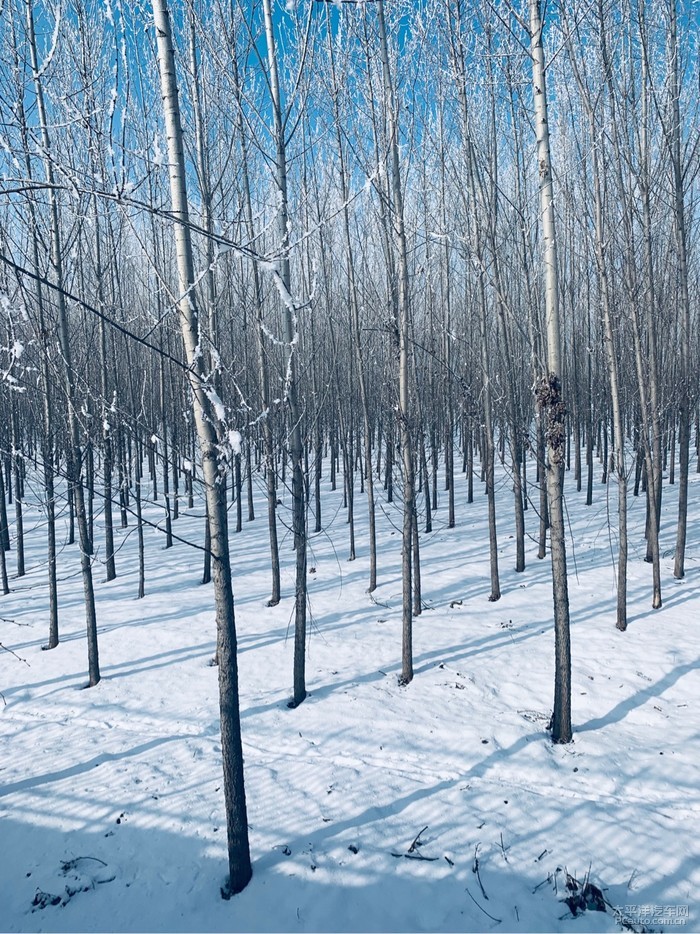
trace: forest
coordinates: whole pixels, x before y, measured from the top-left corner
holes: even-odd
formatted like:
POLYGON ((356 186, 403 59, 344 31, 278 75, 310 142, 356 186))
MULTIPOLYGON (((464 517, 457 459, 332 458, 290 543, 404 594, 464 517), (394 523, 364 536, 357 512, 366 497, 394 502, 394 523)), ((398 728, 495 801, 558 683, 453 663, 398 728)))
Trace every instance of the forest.
MULTIPOLYGON (((247 778, 266 758, 246 732, 253 668, 246 669, 248 639, 271 653, 255 663, 255 688, 275 710, 275 743, 292 748, 308 722, 391 735, 393 714, 410 760, 425 740, 422 707, 434 704, 425 658, 449 669, 445 647, 473 637, 482 623, 515 654, 484 660, 504 715, 539 724, 536 774, 575 755, 619 698, 600 696, 579 735, 581 684, 597 677, 592 648, 603 653, 602 667, 652 681, 640 668, 671 659, 675 669, 630 702, 633 711, 695 672, 700 472, 700 72, 698 8, 683 0, 155 0, 4 0, 0 6, 0 584, 0 745, 8 761, 22 745, 30 714, 11 710, 23 697, 41 720, 44 686, 72 678, 86 689, 72 715, 87 725, 108 696, 122 650, 152 658, 186 634, 188 619, 211 638, 185 691, 190 711, 207 702, 208 769, 223 830, 211 883, 233 907, 257 872, 255 834, 262 806, 247 778), (386 712, 378 700, 355 723, 323 693, 375 659, 392 684, 386 712), (517 627, 533 612, 547 641, 515 653, 517 627), (537 700, 505 687, 532 668, 537 700), (129 625, 118 650, 111 634, 129 625), (333 663, 326 637, 342 647, 333 663)), ((485 893, 477 838, 463 867, 475 918, 376 914, 381 895, 369 896, 365 914, 340 922, 337 897, 326 914, 264 917, 260 890, 239 929, 479 930, 506 910, 485 893)), ((569 918, 600 911, 611 930, 686 922, 620 911, 583 865, 564 868, 546 874, 569 918)), ((83 914, 55 923, 35 914, 115 879, 93 875, 60 839, 54 846, 80 883, 12 911, 8 929, 89 923, 83 914)), ((429 861, 460 873, 455 851, 425 856, 423 830, 411 824, 404 853, 429 899, 429 861)), ((58 738, 8 774, 20 792, 38 754, 57 780, 77 774, 58 738)), ((691 762, 690 692, 676 696, 666 734, 691 762)), ((686 908, 691 869, 675 887, 650 882, 644 907, 686 908)), ((562 920, 517 909, 503 929, 558 930, 562 920)), ((459 717, 479 718, 481 744, 494 744, 486 693, 459 717)), ((148 695, 148 703, 167 705, 182 673, 176 666, 148 695)), ((143 714, 120 693, 109 719, 143 714)), ((137 930, 140 914, 120 925, 116 907, 104 930, 137 930)), ((639 791, 644 823, 660 797, 639 791)), ((639 750, 658 727, 649 723, 628 745, 639 750)), ((219 914, 205 916, 204 929, 231 929, 219 914)), ((82 760, 87 733, 80 729, 72 754, 82 760)), ((498 854, 505 872, 509 854, 501 828, 498 854)), ((161 929, 190 929, 184 915, 161 929)), ((162 721, 163 742, 181 727, 162 721)), ((610 864, 636 851, 628 841, 610 864)))

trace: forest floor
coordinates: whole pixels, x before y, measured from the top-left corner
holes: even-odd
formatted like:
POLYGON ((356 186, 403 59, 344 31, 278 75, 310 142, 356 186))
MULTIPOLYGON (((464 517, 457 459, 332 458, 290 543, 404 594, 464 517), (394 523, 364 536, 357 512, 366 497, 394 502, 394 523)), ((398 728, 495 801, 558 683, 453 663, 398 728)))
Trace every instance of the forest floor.
MULTIPOLYGON (((220 749, 212 587, 200 585, 202 552, 179 542, 166 551, 162 533, 146 529, 146 597, 138 601, 135 529, 118 530, 117 580, 106 584, 98 555, 96 584, 102 682, 86 691, 86 641, 77 545, 60 551, 61 645, 43 653, 48 630, 44 527, 40 509, 25 505, 28 572, 1 601, 0 699, 0 929, 8 931, 620 931, 613 907, 623 907, 635 930, 700 930, 700 720, 700 475, 691 476, 687 577, 679 583, 672 576, 677 488, 665 482, 662 531, 663 609, 651 610, 651 566, 644 563, 644 500, 630 497, 629 629, 622 634, 615 629, 615 489, 602 486, 597 462, 593 506, 588 507, 567 473, 574 741, 554 747, 546 732, 553 692, 553 626, 549 559, 536 560, 537 515, 528 510, 527 570, 515 574, 510 482, 502 470, 498 482, 501 601, 490 604, 486 500, 478 483, 473 504, 466 504, 466 482, 457 476, 457 527, 448 530, 444 492, 431 534, 421 534, 424 612, 414 623, 415 680, 399 686, 401 638, 400 506, 379 495, 379 587, 371 599, 367 593, 366 500, 356 492, 358 560, 348 562, 348 529, 341 491, 331 492, 326 470, 323 482, 324 532, 312 537, 309 559, 310 625, 307 660, 308 699, 297 709, 287 709, 292 680, 294 555, 282 525, 283 601, 269 609, 268 546, 260 477, 256 520, 232 535, 243 737, 254 878, 244 892, 227 902, 219 896, 227 871, 220 749), (587 909, 574 918, 567 904, 567 875, 590 884, 587 909)), ((202 544, 202 509, 175 522, 177 535, 202 544)), ((149 519, 162 520, 162 501, 147 508, 149 519)), ((288 495, 279 516, 289 519, 288 495)))

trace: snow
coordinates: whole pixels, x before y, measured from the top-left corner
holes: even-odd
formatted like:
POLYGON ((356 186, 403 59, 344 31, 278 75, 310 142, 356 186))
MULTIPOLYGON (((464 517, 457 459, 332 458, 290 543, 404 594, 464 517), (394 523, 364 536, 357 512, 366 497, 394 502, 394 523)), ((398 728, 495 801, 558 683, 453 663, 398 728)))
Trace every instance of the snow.
POLYGON ((167 153, 162 147, 159 135, 156 132, 152 144, 153 154, 151 160, 153 165, 157 167, 165 165, 167 153))
POLYGON ((211 384, 203 384, 203 389, 214 411, 214 413, 220 425, 225 427, 227 420, 226 409, 224 404, 219 395, 211 384))
MULTIPOLYGON (((118 579, 106 584, 97 561, 95 577, 103 680, 88 691, 78 546, 65 546, 59 556, 61 645, 43 653, 47 621, 42 514, 25 502, 29 571, 2 600, 1 644, 0 679, 0 928, 15 931, 620 931, 613 914, 589 910, 574 920, 565 904, 565 872, 600 887, 611 905, 632 906, 650 930, 699 928, 695 894, 700 886, 698 559, 700 555, 699 477, 691 476, 687 579, 671 578, 677 487, 665 484, 662 536, 664 607, 651 610, 651 566, 644 564, 644 501, 630 497, 629 630, 620 634, 614 627, 614 576, 608 520, 617 493, 596 483, 594 506, 587 508, 567 474, 567 506, 576 548, 569 540, 574 743, 553 747, 545 731, 552 696, 553 642, 549 561, 536 561, 536 543, 528 539, 527 571, 515 575, 510 483, 502 473, 498 482, 501 601, 490 604, 485 496, 467 505, 464 477, 457 476, 457 528, 446 529, 446 497, 434 517, 434 533, 421 534, 424 610, 414 625, 415 679, 399 687, 401 630, 400 503, 388 504, 378 488, 379 588, 368 596, 364 498, 356 492, 358 560, 347 562, 348 532, 341 490, 330 492, 327 464, 323 482, 324 533, 312 537, 309 555, 310 631, 307 661, 308 699, 295 711, 287 708, 292 682, 294 556, 290 534, 281 538, 283 601, 267 608, 270 585, 262 475, 256 474, 257 520, 231 536, 249 822, 254 875, 246 891, 227 902, 218 895, 227 873, 220 753, 212 589, 200 586, 201 553, 180 543, 165 551, 163 536, 146 527, 146 598, 137 601, 136 535, 116 527, 118 579)), ((203 506, 174 523, 179 537, 201 544, 203 506)), ((290 494, 280 488, 280 535, 289 524, 290 494)), ((162 515, 162 500, 145 511, 156 522, 162 515)), ((536 534, 537 516, 527 512, 528 532, 536 534)))

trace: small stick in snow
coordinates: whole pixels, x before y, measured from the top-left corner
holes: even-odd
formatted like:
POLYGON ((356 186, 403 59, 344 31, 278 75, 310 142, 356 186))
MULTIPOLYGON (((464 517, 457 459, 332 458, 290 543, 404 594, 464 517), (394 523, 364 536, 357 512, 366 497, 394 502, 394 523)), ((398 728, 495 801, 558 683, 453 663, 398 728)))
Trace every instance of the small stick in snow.
POLYGON ((420 838, 423 833, 429 828, 427 824, 416 836, 407 851, 407 853, 412 853, 418 847, 422 845, 420 838))
POLYGON ((484 888, 480 875, 479 866, 478 851, 480 844, 476 843, 472 871, 476 876, 483 896, 485 900, 489 900, 484 888))
POLYGON ((74 869, 81 860, 90 860, 95 861, 106 867, 109 864, 98 858, 90 856, 80 856, 73 859, 62 863, 61 868, 64 873, 74 869))
POLYGON ((542 852, 536 859, 535 861, 539 861, 547 854, 548 850, 545 848, 542 852))
MULTIPOLYGON (((0 617, 0 622, 5 623, 11 624, 15 625, 19 627, 31 627, 31 623, 23 623, 19 622, 14 619, 10 618, 0 617)), ((676 705, 679 706, 687 706, 687 704, 683 705, 676 705)))
POLYGON ((481 906, 480 906, 467 887, 465 887, 466 892, 477 907, 488 917, 492 920, 497 923, 501 923, 502 919, 498 919, 491 915, 481 906))
POLYGON ((381 602, 374 597, 372 593, 369 593, 368 595, 372 604, 385 608, 389 609, 391 608, 389 604, 381 602))
POLYGON ((416 836, 405 853, 398 853, 394 851, 391 851, 391 855, 396 858, 405 858, 426 861, 437 861, 440 857, 427 857, 415 851, 424 844, 419 840, 421 836, 428 828, 427 824, 416 836))
POLYGON ((11 649, 7 647, 2 643, 0 641, 0 648, 12 655, 20 661, 27 665, 29 667, 31 667, 28 661, 20 656, 15 652, 11 649))
POLYGON ((508 862, 507 854, 507 850, 511 847, 506 848, 504 845, 502 832, 501 831, 500 838, 500 846, 505 862, 508 862))

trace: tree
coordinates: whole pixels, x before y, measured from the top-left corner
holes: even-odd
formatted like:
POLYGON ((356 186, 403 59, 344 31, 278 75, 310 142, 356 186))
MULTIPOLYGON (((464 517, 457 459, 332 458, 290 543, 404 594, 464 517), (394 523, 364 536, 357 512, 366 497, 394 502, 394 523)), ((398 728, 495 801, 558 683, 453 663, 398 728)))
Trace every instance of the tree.
POLYGON ((172 36, 167 0, 152 0, 158 52, 158 64, 168 145, 169 175, 179 288, 178 312, 188 368, 195 422, 201 450, 203 476, 209 520, 216 610, 222 753, 228 842, 229 878, 223 893, 228 897, 244 889, 252 875, 249 847, 239 706, 236 634, 229 548, 225 488, 219 454, 220 446, 230 444, 219 398, 209 379, 201 353, 199 311, 197 304, 193 255, 189 223, 186 171, 172 36))
POLYGON ((600 93, 593 95, 586 83, 573 51, 571 40, 567 35, 567 45, 572 66, 584 109, 588 120, 590 138, 592 142, 592 177, 594 206, 595 252, 600 298, 604 327, 604 351, 607 364, 613 420, 615 466, 618 488, 619 541, 617 587, 617 628, 623 632, 627 626, 627 571, 628 549, 627 520, 627 472, 625 456, 625 442, 618 360, 617 344, 613 326, 613 315, 607 252, 607 239, 604 224, 603 180, 605 164, 604 147, 598 143, 605 115, 596 113, 594 101, 600 98, 600 93))
POLYGON ((397 252, 396 293, 398 356, 398 415, 403 477, 402 578, 403 582, 402 601, 402 682, 408 684, 413 678, 412 622, 413 612, 413 541, 415 517, 415 487, 410 398, 409 279, 403 196, 399 158, 399 133, 397 101, 391 72, 383 0, 377 0, 377 18, 379 29, 380 56, 388 121, 388 138, 390 193, 390 218, 397 252))
POLYGON ((285 341, 287 346, 288 362, 285 392, 289 413, 288 443, 292 474, 293 528, 296 563, 295 586, 295 632, 293 678, 294 682, 292 705, 297 707, 306 697, 305 669, 307 590, 307 537, 305 491, 303 464, 304 449, 301 431, 301 413, 298 397, 297 357, 299 341, 297 311, 292 294, 289 252, 290 243, 287 180, 286 136, 278 68, 271 0, 263 0, 270 90, 273 121, 273 138, 275 145, 275 181, 277 189, 277 258, 275 262, 276 280, 284 307, 285 341))
POLYGON ((52 146, 46 112, 42 74, 38 59, 33 7, 33 0, 25 0, 26 27, 39 124, 43 147, 50 216, 50 258, 56 294, 60 352, 62 358, 69 433, 67 449, 67 477, 74 500, 79 532, 82 576, 85 601, 88 650, 89 686, 94 686, 100 681, 100 674, 92 564, 93 545, 89 530, 82 475, 82 455, 77 408, 76 389, 64 288, 62 243, 58 201, 52 158, 52 146))
POLYGON ((546 325, 547 371, 542 377, 536 392, 546 420, 547 462, 545 466, 550 529, 555 641, 555 675, 554 706, 551 724, 552 738, 555 743, 567 743, 572 739, 571 720, 571 676, 569 607, 563 497, 563 476, 565 436, 565 406, 562 388, 562 373, 557 246, 548 114, 546 74, 543 41, 543 23, 539 0, 529 0, 529 26, 539 182, 540 213, 542 228, 542 269, 544 280, 546 325))

